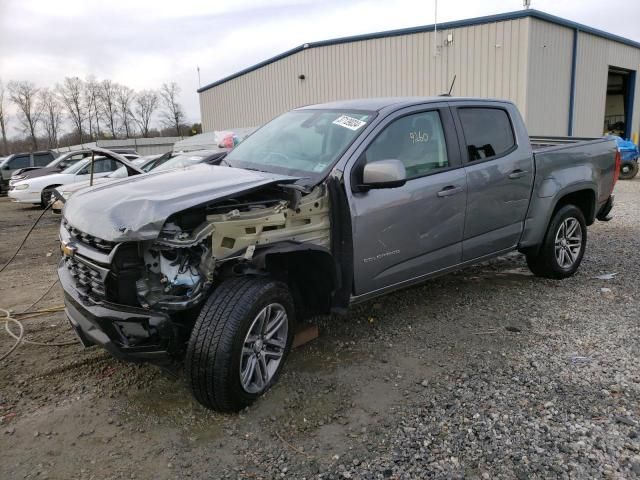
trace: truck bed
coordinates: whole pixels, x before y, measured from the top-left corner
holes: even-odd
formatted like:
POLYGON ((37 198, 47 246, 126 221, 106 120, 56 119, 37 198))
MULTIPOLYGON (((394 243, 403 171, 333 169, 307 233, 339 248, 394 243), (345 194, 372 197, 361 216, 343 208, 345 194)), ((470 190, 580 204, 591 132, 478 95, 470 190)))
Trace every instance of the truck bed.
POLYGON ((529 136, 532 149, 534 152, 566 146, 575 146, 576 143, 604 141, 609 140, 604 137, 593 137, 551 136, 529 136))

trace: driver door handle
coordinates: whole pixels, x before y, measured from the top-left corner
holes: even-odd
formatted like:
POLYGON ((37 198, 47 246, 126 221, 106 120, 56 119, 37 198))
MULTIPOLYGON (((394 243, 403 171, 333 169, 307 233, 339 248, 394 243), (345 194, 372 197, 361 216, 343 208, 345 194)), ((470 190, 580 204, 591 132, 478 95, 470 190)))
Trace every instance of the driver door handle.
POLYGON ((449 186, 444 187, 441 191, 437 192, 437 196, 440 197, 447 197, 455 195, 462 192, 463 190, 461 187, 453 185, 449 185, 449 186))
POLYGON ((508 175, 509 180, 510 179, 517 179, 522 177, 526 175, 528 172, 524 170, 518 169, 514 170, 508 175))

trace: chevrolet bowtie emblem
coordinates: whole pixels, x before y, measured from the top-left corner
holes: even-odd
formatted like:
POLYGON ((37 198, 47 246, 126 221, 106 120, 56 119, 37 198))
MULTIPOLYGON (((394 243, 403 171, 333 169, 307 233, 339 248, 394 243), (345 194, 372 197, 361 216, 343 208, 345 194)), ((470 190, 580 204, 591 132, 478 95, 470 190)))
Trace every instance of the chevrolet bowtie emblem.
POLYGON ((63 255, 67 257, 72 257, 75 255, 77 248, 70 244, 65 242, 61 242, 61 250, 63 255))

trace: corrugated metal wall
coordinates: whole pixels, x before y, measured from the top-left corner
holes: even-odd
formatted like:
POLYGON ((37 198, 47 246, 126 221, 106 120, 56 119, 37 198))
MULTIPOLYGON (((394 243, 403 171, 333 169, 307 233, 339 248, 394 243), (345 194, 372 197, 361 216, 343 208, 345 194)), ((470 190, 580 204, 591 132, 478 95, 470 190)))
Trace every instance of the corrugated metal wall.
MULTIPOLYGON (((505 98, 514 101, 522 112, 530 132, 535 135, 568 135, 574 29, 534 18, 523 18, 438 31, 438 55, 434 55, 434 32, 409 34, 316 47, 299 52, 202 92, 199 97, 204 131, 260 125, 280 114, 297 106, 343 99, 377 96, 437 95, 447 91, 453 78, 457 74, 453 95, 505 98), (305 81, 297 78, 304 73, 305 81)), ((573 134, 577 136, 597 136, 602 135, 608 67, 613 66, 636 71, 640 66, 640 49, 579 31, 577 54, 573 125, 573 134)), ((640 78, 637 77, 632 132, 640 130, 640 78)))
POLYGON ((571 85, 572 52, 573 48, 573 30, 559 25, 531 18, 529 49, 529 61, 527 85, 527 108, 525 119, 530 135, 555 135, 563 136, 568 134, 569 104, 571 85))
MULTIPOLYGON (((574 119, 575 129, 574 134, 581 136, 598 136, 602 134, 605 108, 608 67, 612 66, 637 71, 640 66, 640 49, 584 33, 579 33, 577 55, 575 112, 574 119)), ((637 132, 640 128, 640 80, 636 79, 635 99, 633 111, 632 132, 637 132)))
POLYGON ((527 103, 526 81, 529 50, 528 45, 530 18, 526 18, 439 31, 437 40, 438 50, 434 56, 434 36, 432 32, 412 34, 331 45, 304 50, 200 93, 200 104, 204 131, 259 125, 288 110, 303 105, 343 99, 377 96, 436 95, 448 91, 452 78, 457 75, 453 95, 492 97, 511 99, 526 113, 527 103), (448 34, 452 34, 452 42, 447 42, 448 34), (298 79, 299 74, 305 74, 305 80, 298 79))

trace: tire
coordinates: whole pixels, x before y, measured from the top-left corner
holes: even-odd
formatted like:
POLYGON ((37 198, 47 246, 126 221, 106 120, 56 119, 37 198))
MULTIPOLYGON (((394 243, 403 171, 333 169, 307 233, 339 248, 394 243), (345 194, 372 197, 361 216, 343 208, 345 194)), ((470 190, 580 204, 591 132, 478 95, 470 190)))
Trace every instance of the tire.
POLYGON ((527 254, 526 259, 530 270, 537 276, 554 279, 563 279, 574 275, 581 263, 587 243, 587 231, 585 218, 581 210, 573 205, 565 205, 555 213, 548 227, 543 243, 537 252, 527 254), (562 227, 565 231, 574 229, 576 233, 568 238, 564 238, 565 242, 562 242, 562 227), (576 247, 576 237, 580 236, 579 248, 576 247), (557 252, 555 243, 559 239, 557 252), (564 249, 564 258, 560 251, 564 249))
POLYGON ((205 407, 224 412, 237 411, 251 404, 274 384, 286 360, 292 344, 295 318, 294 302, 286 284, 269 278, 246 276, 227 280, 217 287, 204 305, 193 328, 188 344, 185 360, 185 375, 187 383, 195 399, 205 407), (284 312, 285 317, 283 323, 286 327, 286 333, 281 329, 271 339, 271 344, 267 339, 269 332, 251 343, 260 325, 261 314, 265 311, 270 305, 275 325, 276 312, 284 312), (250 372, 253 364, 253 375, 247 380, 248 375, 241 379, 241 374, 250 372), (280 360, 276 363, 275 353, 280 353, 280 360), (268 372, 264 377, 261 372, 268 372))
POLYGON ((628 180, 632 179, 637 175, 639 168, 638 161, 633 161, 629 162, 625 162, 621 164, 619 178, 623 180, 628 180))
POLYGON ((51 186, 44 188, 41 194, 41 202, 40 204, 42 208, 46 208, 47 206, 50 202, 54 194, 53 195, 53 190, 59 186, 57 185, 53 185, 55 186, 51 186))

